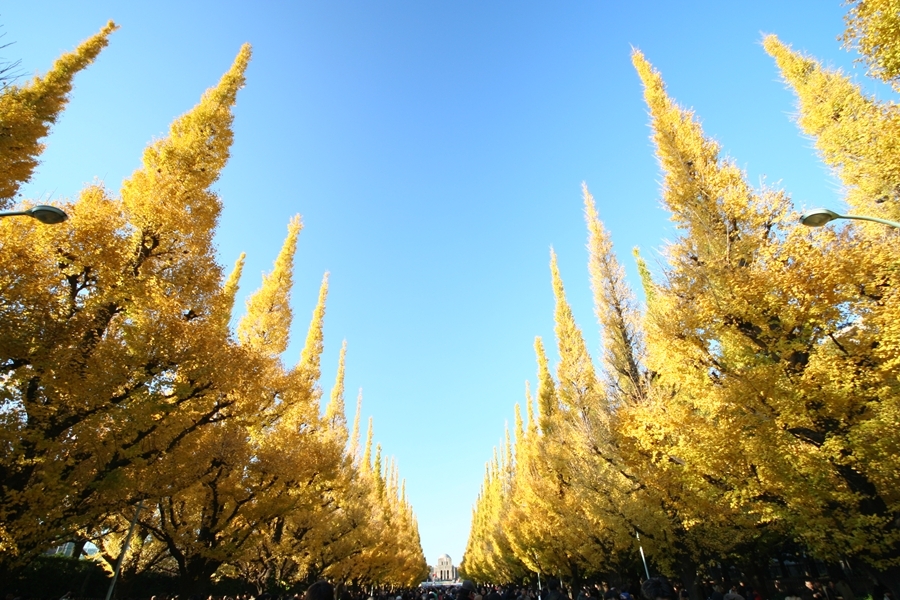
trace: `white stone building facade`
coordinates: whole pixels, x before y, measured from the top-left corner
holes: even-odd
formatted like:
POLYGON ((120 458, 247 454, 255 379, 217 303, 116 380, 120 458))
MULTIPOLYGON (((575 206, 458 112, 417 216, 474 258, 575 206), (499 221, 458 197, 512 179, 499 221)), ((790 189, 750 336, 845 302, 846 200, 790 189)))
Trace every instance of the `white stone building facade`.
POLYGON ((434 581, 455 581, 458 577, 457 568, 453 565, 450 556, 445 554, 438 558, 437 563, 434 569, 433 578, 434 581))

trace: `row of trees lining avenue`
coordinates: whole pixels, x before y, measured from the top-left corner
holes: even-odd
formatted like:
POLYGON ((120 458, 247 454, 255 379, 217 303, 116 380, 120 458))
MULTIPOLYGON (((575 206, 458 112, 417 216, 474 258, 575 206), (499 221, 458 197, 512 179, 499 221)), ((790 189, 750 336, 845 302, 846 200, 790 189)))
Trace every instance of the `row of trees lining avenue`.
MULTIPOLYGON (((601 367, 597 369, 567 301, 555 255, 550 257, 559 363, 552 375, 542 339, 536 339, 537 387, 526 391, 526 417, 517 405, 514 430, 487 466, 463 563, 465 575, 481 581, 518 581, 540 572, 572 581, 640 570, 639 542, 655 572, 678 577, 697 600, 696 578, 703 566, 722 561, 762 566, 784 549, 798 549, 823 562, 848 565, 900 594, 900 285, 896 230, 872 223, 812 230, 801 226, 785 191, 749 186, 743 173, 703 131, 695 115, 669 98, 661 76, 638 50, 631 58, 643 84, 662 181, 662 200, 680 234, 665 250, 658 273, 637 256, 646 304, 638 306, 589 191, 584 189, 590 272, 597 321, 602 332, 601 367)), ((762 43, 798 99, 797 123, 843 183, 850 212, 897 220, 900 214, 900 106, 866 94, 845 73, 828 68, 770 35, 762 43)), ((893 0, 852 2, 845 42, 859 50, 871 73, 900 92, 900 5, 893 0)))
MULTIPOLYGON (((292 325, 291 297, 293 260, 301 224, 299 216, 291 219, 283 248, 232 332, 230 325, 244 257, 226 274, 217 262, 213 238, 223 202, 211 188, 228 160, 232 138, 232 112, 252 52, 245 44, 222 79, 192 109, 174 121, 167 136, 147 146, 141 165, 116 194, 99 183, 85 187, 76 199, 59 205, 71 216, 63 226, 47 227, 31 220, 0 219, 0 574, 5 582, 46 549, 71 540, 79 551, 91 542, 110 571, 121 554, 131 519, 138 517, 120 579, 124 586, 147 572, 176 573, 185 592, 201 592, 214 580, 228 577, 255 583, 261 592, 326 577, 340 584, 408 586, 428 575, 416 522, 395 462, 382 459, 380 446, 374 449, 371 419, 364 443, 360 443, 360 398, 350 432, 345 417, 344 382, 345 344, 340 353, 337 378, 326 400, 320 382, 327 280, 325 275, 300 358, 291 367, 282 363, 292 325)), ((0 91, 0 209, 10 208, 38 163, 42 139, 65 106, 74 76, 98 57, 116 26, 112 23, 57 61, 47 74, 0 91)))

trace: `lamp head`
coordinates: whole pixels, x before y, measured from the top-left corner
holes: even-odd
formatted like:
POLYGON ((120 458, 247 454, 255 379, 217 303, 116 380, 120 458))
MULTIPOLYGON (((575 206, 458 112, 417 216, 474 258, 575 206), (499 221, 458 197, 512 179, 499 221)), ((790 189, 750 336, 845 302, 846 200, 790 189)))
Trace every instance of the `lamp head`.
POLYGON ((32 217, 45 224, 58 224, 68 220, 68 215, 63 211, 57 207, 46 205, 36 205, 23 212, 32 217))
POLYGON ((841 215, 824 208, 818 208, 805 212, 800 219, 800 223, 809 227, 820 227, 835 219, 841 218, 841 215))

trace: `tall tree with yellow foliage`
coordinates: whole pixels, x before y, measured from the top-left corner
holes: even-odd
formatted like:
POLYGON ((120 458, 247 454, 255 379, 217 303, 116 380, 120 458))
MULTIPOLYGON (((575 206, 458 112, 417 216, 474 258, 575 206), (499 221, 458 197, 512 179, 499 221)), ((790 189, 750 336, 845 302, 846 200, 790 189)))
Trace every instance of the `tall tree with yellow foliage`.
MULTIPOLYGON (((636 444, 630 426, 636 413, 650 402, 655 392, 652 386, 653 375, 645 367, 646 351, 643 339, 642 320, 632 293, 624 278, 624 271, 615 254, 610 236, 600 220, 594 198, 583 184, 586 223, 588 228, 588 265, 594 302, 594 312, 602 333, 603 373, 597 395, 603 397, 603 403, 594 419, 585 422, 574 439, 580 443, 581 460, 575 462, 578 485, 586 490, 587 510, 601 518, 606 528, 611 557, 608 564, 623 571, 637 561, 637 536, 642 535, 643 546, 655 559, 657 566, 670 575, 692 570, 693 557, 687 552, 677 508, 661 490, 663 479, 653 463, 653 455, 644 451, 636 444)), ((683 580, 692 597, 695 591, 693 577, 683 580)))
POLYGON ((770 34, 763 42, 767 52, 775 58, 783 77, 798 95, 798 125, 815 140, 815 145, 823 161, 830 166, 846 186, 846 201, 852 209, 862 214, 896 220, 900 217, 900 151, 894 141, 900 132, 900 109, 894 104, 877 100, 874 96, 867 95, 847 76, 839 71, 826 69, 817 61, 794 50, 770 34))
MULTIPOLYGON (((157 506, 142 519, 142 525, 164 542, 178 566, 185 593, 201 593, 221 566, 244 558, 269 523, 306 506, 310 499, 305 486, 317 478, 333 479, 337 453, 319 424, 318 401, 304 378, 284 373, 279 356, 287 347, 291 319, 289 306, 293 261, 300 224, 297 217, 289 225, 287 237, 271 274, 265 277, 263 286, 247 300, 247 313, 237 326, 242 349, 257 359, 246 363, 260 365, 252 374, 257 383, 234 391, 235 405, 246 409, 209 428, 179 450, 185 452, 179 471, 193 482, 183 489, 176 488, 153 500, 157 506)), ((310 327, 319 337, 322 323, 315 317, 310 327)), ((222 372, 222 376, 235 377, 235 373, 222 372)))
POLYGON ((566 481, 564 458, 559 445, 557 435, 561 419, 561 407, 541 339, 536 337, 535 344, 538 366, 538 415, 530 420, 521 442, 517 442, 515 479, 512 488, 512 507, 509 512, 508 539, 517 557, 533 572, 546 574, 551 573, 570 579, 581 579, 585 570, 581 555, 568 538, 569 531, 578 526, 573 522, 566 481))
MULTIPOLYGON (((560 363, 554 385, 539 346, 540 426, 530 422, 516 448, 515 507, 505 517, 513 552, 535 570, 571 577, 571 559, 588 566, 598 558, 627 561, 629 545, 603 547, 600 539, 621 540, 638 530, 656 568, 693 579, 698 562, 767 555, 786 539, 799 541, 807 551, 822 560, 848 559, 900 594, 900 546, 896 417, 898 410, 897 358, 900 354, 896 270, 896 232, 880 225, 858 224, 812 231, 797 226, 797 216, 784 192, 752 188, 740 170, 703 131, 695 116, 668 97, 661 77, 638 51, 632 59, 643 83, 663 179, 662 198, 680 234, 666 249, 662 276, 654 280, 643 262, 638 263, 648 302, 643 318, 635 310, 590 195, 585 192, 595 305, 604 340, 604 373, 591 379, 591 363, 567 307, 558 273, 553 270, 560 363), (573 527, 592 527, 596 554, 569 533, 573 527)), ((799 97, 799 123, 847 187, 849 205, 860 213, 897 219, 896 105, 864 95, 850 80, 768 36, 764 44, 799 97)), ((897 2, 853 1, 846 39, 857 42, 876 75, 896 85, 897 2)), ((476 507, 469 546, 475 568, 490 572, 493 493, 483 492, 476 507)), ((484 489, 493 481, 490 468, 484 489)))
MULTIPOLYGON (((514 453, 507 429, 503 457, 499 460, 495 451, 493 460, 486 465, 485 477, 480 494, 473 508, 472 526, 461 566, 465 577, 480 582, 510 583, 519 582, 527 575, 528 571, 524 564, 513 552, 508 535, 508 514, 511 508, 515 471, 514 453)), ((517 425, 517 439, 522 440, 522 423, 518 405, 516 405, 517 425)))
MULTIPOLYGON (((836 527, 835 536, 842 540, 844 555, 857 558, 898 595, 900 590, 900 498, 897 494, 897 439, 895 427, 899 399, 896 367, 900 341, 897 328, 896 232, 883 226, 853 225, 808 234, 806 256, 817 260, 804 266, 818 268, 816 281, 802 292, 812 296, 830 318, 813 320, 818 335, 801 383, 808 419, 797 436, 825 462, 829 479, 835 479, 838 498, 831 501, 834 508, 818 519, 836 527)), ((844 74, 827 68, 770 36, 764 41, 766 49, 775 59, 785 80, 798 96, 798 126, 813 138, 823 159, 847 185, 847 203, 858 213, 896 219, 900 212, 900 173, 897 169, 896 135, 900 126, 900 112, 895 102, 883 102, 865 94, 844 74)), ((886 14, 891 3, 859 2, 851 13, 851 28, 860 26, 879 41, 860 45, 868 60, 882 65, 879 77, 896 81, 895 56, 900 33, 895 27, 897 14, 886 14)), ((802 528, 817 552, 825 556, 829 551, 817 531, 802 528)))
MULTIPOLYGON (((4 251, 0 257, 0 361, 4 374, 0 428, 0 570, 14 568, 55 543, 77 537, 94 539, 109 565, 124 557, 124 580, 164 564, 177 568, 185 593, 202 592, 214 576, 247 575, 262 562, 280 565, 249 577, 261 586, 283 588, 310 577, 391 585, 410 585, 421 580, 426 569, 415 518, 394 464, 384 470, 370 466, 370 442, 364 459, 358 458, 358 416, 349 446, 344 401, 345 348, 340 353, 337 382, 322 416, 321 361, 328 278, 326 273, 299 362, 289 369, 282 362, 292 323, 290 296, 300 217, 291 220, 284 246, 233 335, 229 327, 244 260, 242 254, 227 279, 217 263, 212 241, 222 204, 211 188, 228 159, 232 136, 232 111, 251 53, 245 45, 229 70, 193 109, 174 121, 168 135, 144 151, 142 166, 124 183, 119 200, 100 185, 89 186, 66 209, 71 218, 63 228, 0 221, 4 251), (122 558, 127 524, 137 505, 140 538, 122 558)), ((62 57, 47 76, 0 93, 0 161, 5 165, 0 200, 7 203, 33 170, 43 137, 63 106, 74 74, 96 57, 115 25, 109 25, 70 55, 62 57)))
POLYGON ((900 37, 900 2, 896 0, 850 0, 851 9, 846 17, 847 28, 843 37, 846 46, 855 48, 862 56, 862 60, 868 65, 871 74, 893 85, 896 90, 900 76, 900 48, 896 42, 900 37))
MULTIPOLYGON (((38 141, 45 136, 64 108, 72 87, 74 75, 91 63, 108 43, 108 36, 117 27, 111 21, 99 33, 80 45, 75 51, 66 54, 56 61, 51 71, 42 77, 36 77, 24 86, 9 85, 5 83, 0 94, 0 209, 10 208, 21 184, 30 180, 44 146, 38 141)), ((0 551, 4 554, 18 554, 17 545, 7 532, 0 511, 0 551)), ((0 474, 12 477, 12 473, 0 470, 0 474)))
POLYGON ((77 49, 60 57, 49 72, 21 86, 5 85, 0 93, 0 210, 9 208, 18 192, 20 185, 29 181, 38 163, 38 157, 44 148, 40 141, 60 116, 68 100, 68 95, 72 88, 74 76, 93 62, 108 42, 109 34, 118 27, 111 20, 99 33, 79 45, 77 49))
POLYGON ((233 368, 240 357, 233 347, 224 343, 214 313, 220 304, 222 276, 211 241, 221 204, 210 188, 227 160, 231 136, 232 109, 251 52, 246 46, 219 85, 208 92, 197 107, 175 122, 168 137, 151 145, 144 154, 144 164, 124 186, 120 203, 99 186, 86 187, 77 201, 65 207, 71 218, 63 228, 35 227, 32 223, 0 224, 4 248, 1 258, 0 351, 7 380, 2 392, 5 409, 0 434, 5 451, 0 462, 0 522, 15 541, 22 560, 108 512, 136 502, 157 481, 155 474, 176 472, 160 465, 174 449, 204 427, 224 417, 230 403, 227 391, 213 386, 217 373, 233 368))
MULTIPOLYGON (((894 443, 884 438, 887 414, 895 414, 895 378, 887 365, 893 360, 895 311, 886 299, 894 289, 890 232, 872 230, 812 233, 799 228, 784 193, 752 190, 737 167, 719 157, 719 146, 704 136, 693 115, 675 105, 665 93, 660 76, 637 54, 634 61, 645 84, 645 95, 653 117, 654 138, 665 175, 663 196, 683 234, 668 250, 666 281, 656 288, 655 312, 647 323, 650 354, 661 381, 676 391, 668 404, 681 433, 667 439, 668 450, 719 491, 707 500, 738 510, 712 512, 723 519, 717 530, 748 535, 760 527, 789 531, 824 561, 854 555, 867 561, 890 586, 897 558, 896 508, 891 464, 895 455, 884 451, 894 443)), ((825 82, 812 68, 791 64, 785 73, 825 82)), ((787 64, 791 54, 770 37, 766 46, 787 64)), ((830 128, 834 140, 853 135, 830 128)), ((849 197, 866 201, 860 186, 849 197)), ((817 95, 822 104, 829 102, 827 89, 817 95)), ((866 127, 863 118, 847 127, 866 127)), ((852 167, 863 170, 864 160, 852 167)))

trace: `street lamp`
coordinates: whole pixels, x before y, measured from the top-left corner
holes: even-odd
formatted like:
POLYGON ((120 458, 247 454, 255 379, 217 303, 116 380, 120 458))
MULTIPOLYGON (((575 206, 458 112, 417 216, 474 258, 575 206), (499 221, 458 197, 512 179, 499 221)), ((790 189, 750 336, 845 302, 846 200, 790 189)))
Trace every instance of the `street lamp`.
POLYGON ((893 221, 868 216, 850 215, 841 215, 825 208, 818 208, 805 212, 800 219, 800 223, 809 227, 820 227, 836 219, 847 219, 871 221, 887 225, 896 228, 900 228, 900 223, 893 221))
POLYGON ((639 542, 640 555, 642 559, 645 572, 646 576, 649 581, 650 578, 649 571, 647 563, 643 549, 640 540, 639 532, 636 532, 637 541, 639 542))
POLYGON ((63 211, 57 207, 46 205, 37 205, 23 211, 0 211, 0 217, 19 216, 29 216, 45 224, 58 224, 68 220, 68 215, 63 211))

